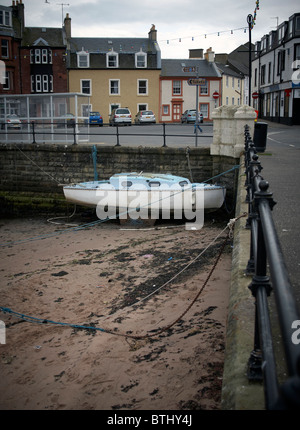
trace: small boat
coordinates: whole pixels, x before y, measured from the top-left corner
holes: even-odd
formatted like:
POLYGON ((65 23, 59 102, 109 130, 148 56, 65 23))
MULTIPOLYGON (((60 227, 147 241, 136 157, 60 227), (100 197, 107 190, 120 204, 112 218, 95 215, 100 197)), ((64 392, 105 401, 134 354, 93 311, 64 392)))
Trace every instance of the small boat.
POLYGON ((165 220, 172 214, 177 219, 181 219, 183 213, 189 220, 196 210, 214 211, 222 207, 225 199, 226 191, 225 186, 202 183, 192 183, 186 178, 169 174, 142 173, 122 173, 111 176, 109 180, 92 181, 68 185, 63 187, 64 194, 67 201, 79 205, 96 208, 97 215, 99 219, 116 218, 125 219, 129 217, 135 219, 158 219, 160 215, 165 220))

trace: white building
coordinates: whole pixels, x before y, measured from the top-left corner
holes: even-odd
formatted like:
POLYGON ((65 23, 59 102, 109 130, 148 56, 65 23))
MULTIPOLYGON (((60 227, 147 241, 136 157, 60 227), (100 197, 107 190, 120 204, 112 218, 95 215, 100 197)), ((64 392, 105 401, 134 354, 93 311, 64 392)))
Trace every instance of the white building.
POLYGON ((199 50, 190 50, 190 59, 168 59, 162 60, 162 66, 160 80, 160 104, 161 110, 159 120, 161 122, 180 122, 182 113, 186 110, 196 109, 196 104, 197 96, 196 92, 198 87, 198 109, 203 115, 204 122, 212 119, 211 115, 214 108, 220 106, 220 98, 215 99, 213 95, 215 93, 221 94, 221 75, 214 61, 214 53, 210 50, 205 54, 205 58, 201 58, 203 55, 203 50, 199 50), (200 84, 198 86, 188 84, 191 78, 199 79, 200 84))
POLYGON ((259 117, 264 119, 286 124, 300 124, 300 32, 300 13, 296 13, 279 25, 277 29, 264 36, 255 46, 255 53, 252 62, 252 104, 255 109, 259 111, 259 117), (258 98, 253 98, 254 93, 258 93, 258 98))

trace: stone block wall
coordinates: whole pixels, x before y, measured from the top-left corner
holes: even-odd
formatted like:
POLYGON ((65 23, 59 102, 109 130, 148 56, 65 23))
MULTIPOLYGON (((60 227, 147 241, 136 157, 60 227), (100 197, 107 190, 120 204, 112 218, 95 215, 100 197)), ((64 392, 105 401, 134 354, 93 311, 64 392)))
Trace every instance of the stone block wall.
MULTIPOLYGON (((12 213, 19 215, 29 209, 35 212, 60 212, 66 209, 66 204, 63 193, 62 185, 78 182, 94 180, 93 145, 89 144, 74 145, 24 144, 0 144, 0 195, 1 205, 0 214, 5 215, 12 213)), ((176 148, 162 147, 158 148, 111 146, 95 145, 97 152, 97 166, 98 180, 107 179, 115 173, 139 171, 147 172, 170 173, 186 177, 195 182, 201 182, 230 169, 239 162, 236 158, 217 155, 211 157, 209 148, 176 148)), ((214 179, 214 182, 223 183, 227 185, 227 194, 231 199, 235 192, 235 172, 214 179)))

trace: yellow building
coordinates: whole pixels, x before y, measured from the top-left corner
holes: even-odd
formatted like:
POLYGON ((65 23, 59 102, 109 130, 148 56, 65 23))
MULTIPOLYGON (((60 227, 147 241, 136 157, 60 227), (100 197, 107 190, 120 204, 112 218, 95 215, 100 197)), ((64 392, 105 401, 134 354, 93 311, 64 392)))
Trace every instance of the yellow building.
POLYGON ((158 119, 159 113, 159 78, 161 70, 161 55, 157 40, 157 31, 153 25, 147 38, 71 38, 71 20, 67 15, 65 22, 65 27, 68 44, 68 52, 69 92, 77 92, 89 96, 89 105, 82 105, 79 114, 86 116, 89 111, 99 111, 103 118, 103 123, 108 123, 109 116, 115 107, 128 107, 131 112, 133 122, 135 116, 139 110, 152 110, 158 119))
POLYGON ((222 76, 221 105, 241 105, 245 104, 245 81, 244 76, 231 68, 230 66, 219 63, 216 64, 222 76))

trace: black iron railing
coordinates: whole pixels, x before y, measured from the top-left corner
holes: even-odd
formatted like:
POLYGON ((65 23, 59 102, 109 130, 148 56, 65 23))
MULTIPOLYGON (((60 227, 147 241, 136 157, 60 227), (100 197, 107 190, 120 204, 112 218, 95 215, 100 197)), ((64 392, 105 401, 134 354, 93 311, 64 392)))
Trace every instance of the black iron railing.
MULTIPOLYGON (((167 147, 167 138, 186 138, 193 139, 197 147, 197 139, 213 138, 212 133, 201 133, 198 129, 194 130, 194 124, 189 124, 188 133, 174 133, 171 128, 182 124, 178 123, 160 123, 151 125, 152 132, 144 132, 144 125, 138 125, 132 124, 132 128, 122 125, 115 124, 114 126, 108 128, 109 124, 105 124, 101 127, 89 126, 83 122, 76 123, 70 120, 60 121, 55 122, 37 121, 23 122, 17 127, 13 127, 3 123, 0 132, 0 140, 8 140, 14 137, 24 138, 31 143, 37 143, 47 140, 47 137, 56 144, 60 140, 75 144, 81 141, 88 140, 93 136, 114 136, 116 146, 121 146, 122 138, 130 136, 136 137, 137 136, 161 138, 162 147, 167 147)), ((212 125, 211 123, 199 124, 203 130, 212 125)), ((183 124, 183 130, 186 131, 188 129, 183 124)))
POLYGON ((252 381, 263 381, 265 397, 266 409, 270 410, 283 409, 295 409, 300 407, 300 316, 292 289, 272 216, 272 209, 275 204, 267 182, 261 175, 262 167, 249 131, 249 127, 245 126, 245 156, 247 199, 249 210, 246 227, 251 229, 251 236, 250 257, 246 270, 247 274, 252 276, 252 281, 249 287, 255 299, 255 317, 254 348, 250 355, 248 366, 248 378, 252 381), (268 299, 271 293, 274 294, 288 375, 284 383, 279 384, 273 345, 268 299))

